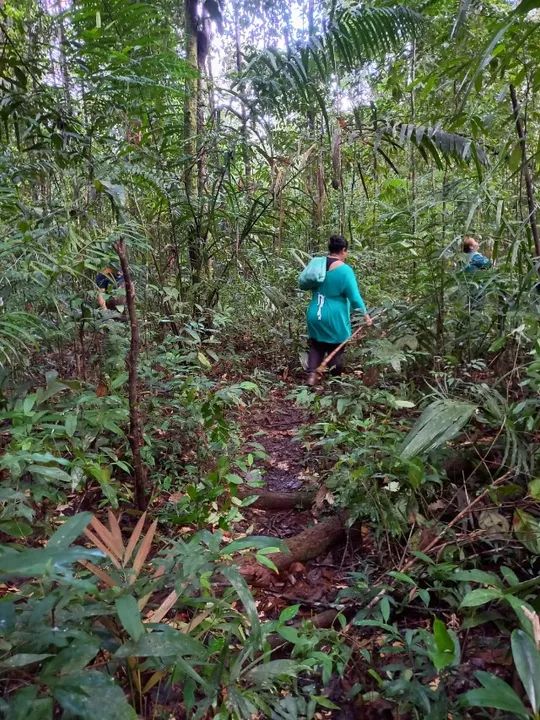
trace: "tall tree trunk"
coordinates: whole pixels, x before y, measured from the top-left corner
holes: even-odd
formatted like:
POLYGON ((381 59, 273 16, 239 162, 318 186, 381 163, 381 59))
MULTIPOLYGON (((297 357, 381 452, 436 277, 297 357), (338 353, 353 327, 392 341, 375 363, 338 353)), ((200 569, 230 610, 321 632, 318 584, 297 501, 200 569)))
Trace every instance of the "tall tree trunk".
MULTIPOLYGON (((308 252, 315 252, 318 248, 319 232, 322 220, 322 196, 320 190, 322 167, 322 156, 320 160, 314 152, 307 168, 307 186, 308 194, 311 198, 311 219, 308 243, 308 252)), ((311 145, 316 142, 316 112, 310 107, 307 112, 308 133, 309 135, 308 141, 311 145)), ((309 0, 307 10, 308 32, 308 40, 311 41, 315 33, 314 0, 309 0)))
MULTIPOLYGON (((414 236, 416 233, 416 180, 416 153, 412 142, 410 144, 410 164, 411 200, 412 210, 411 217, 412 221, 411 230, 414 236)), ((410 101, 411 123, 416 124, 416 105, 415 90, 416 68, 416 40, 413 39, 411 53, 410 80, 411 89, 410 94, 410 101)))
POLYGON ((188 236, 188 251, 192 282, 197 284, 201 279, 202 259, 200 233, 200 222, 198 188, 197 155, 198 97, 199 80, 198 75, 197 33, 198 29, 198 0, 184 0, 184 24, 186 61, 193 72, 193 76, 186 79, 185 88, 184 113, 184 145, 185 153, 184 182, 186 196, 193 218, 188 236))
MULTIPOLYGON (((245 173, 245 186, 248 191, 251 189, 251 183, 252 171, 249 150, 247 126, 247 116, 245 103, 241 101, 241 124, 242 146, 242 151, 245 173)), ((234 3, 234 10, 235 49, 236 68, 238 76, 241 75, 243 67, 243 58, 241 48, 241 40, 239 14, 238 4, 234 3)), ((242 82, 239 86, 240 94, 245 90, 244 85, 242 82)))
POLYGON ((134 490, 135 502, 139 510, 143 511, 147 508, 146 488, 147 470, 141 455, 141 449, 143 445, 143 431, 140 411, 138 391, 138 361, 140 342, 140 337, 135 305, 135 290, 129 267, 125 240, 121 239, 116 243, 115 248, 120 262, 126 289, 126 301, 131 331, 130 348, 126 360, 128 372, 128 388, 130 421, 129 442, 132 453, 134 473, 134 490))
POLYGON ((515 88, 511 83, 509 87, 514 119, 521 149, 521 172, 525 183, 528 207, 529 213, 528 218, 534 245, 535 254, 537 259, 537 269, 540 273, 540 237, 536 220, 536 207, 534 189, 530 165, 527 157, 526 138, 526 130, 520 113, 520 109, 515 88))

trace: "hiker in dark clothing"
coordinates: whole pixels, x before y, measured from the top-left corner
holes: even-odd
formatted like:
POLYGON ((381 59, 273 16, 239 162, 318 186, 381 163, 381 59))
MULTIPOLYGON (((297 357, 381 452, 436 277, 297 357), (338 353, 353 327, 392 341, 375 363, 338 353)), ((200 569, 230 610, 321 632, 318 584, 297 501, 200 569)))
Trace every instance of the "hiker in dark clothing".
POLYGON ((122 272, 113 266, 107 266, 98 273, 95 280, 98 291, 98 296, 97 298, 99 307, 103 309, 116 310, 122 311, 126 301, 125 292, 122 294, 121 289, 125 288, 124 278, 122 272))
MULTIPOLYGON (((312 298, 307 311, 307 322, 310 347, 308 357, 308 384, 315 385, 317 378, 315 372, 326 356, 352 335, 350 315, 351 309, 363 312, 367 325, 373 324, 360 293, 354 272, 345 262, 348 252, 348 243, 342 236, 334 235, 329 238, 328 253, 326 260, 326 275, 324 281, 313 290, 312 298)), ((340 350, 332 360, 332 374, 339 375, 343 370, 344 351, 340 350)))

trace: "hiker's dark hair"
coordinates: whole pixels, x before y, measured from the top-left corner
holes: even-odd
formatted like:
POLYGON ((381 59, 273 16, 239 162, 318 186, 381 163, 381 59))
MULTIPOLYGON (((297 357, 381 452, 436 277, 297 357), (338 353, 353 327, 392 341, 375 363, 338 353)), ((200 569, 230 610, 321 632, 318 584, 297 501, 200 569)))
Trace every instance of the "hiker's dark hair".
POLYGON ((334 253, 338 253, 344 250, 348 250, 348 243, 343 236, 335 234, 337 235, 332 235, 329 239, 328 248, 329 252, 334 253))
POLYGON ((471 236, 465 236, 464 240, 463 241, 463 252, 465 253, 469 253, 473 250, 472 245, 475 241, 475 239, 471 236))

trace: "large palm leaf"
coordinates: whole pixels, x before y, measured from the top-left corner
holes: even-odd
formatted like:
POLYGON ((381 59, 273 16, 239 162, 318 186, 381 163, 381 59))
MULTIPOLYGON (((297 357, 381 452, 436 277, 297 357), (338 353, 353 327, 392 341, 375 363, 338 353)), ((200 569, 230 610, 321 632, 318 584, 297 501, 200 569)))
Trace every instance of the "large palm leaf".
MULTIPOLYGON (((35 318, 27 313, 22 311, 13 311, 0 314, 0 368, 9 364, 23 352, 29 352, 30 348, 36 345, 39 338, 39 321, 35 318)), ((4 310, 0 307, 0 312, 4 310)))
POLYGON ((437 126, 433 127, 404 123, 399 123, 392 125, 384 126, 379 129, 380 136, 391 142, 396 142, 400 145, 409 142, 415 145, 426 160, 430 154, 439 168, 444 166, 443 158, 447 160, 452 159, 462 162, 468 162, 472 159, 479 166, 484 166, 488 164, 487 156, 484 148, 481 143, 463 135, 446 131, 437 126))
POLYGON ((323 33, 314 36, 308 43, 296 45, 286 53, 269 48, 254 58, 246 70, 259 91, 259 95, 263 94, 274 99, 300 97, 309 102, 314 96, 323 104, 317 90, 317 83, 327 81, 336 70, 350 71, 369 61, 377 59, 402 46, 405 41, 416 36, 424 21, 420 14, 404 6, 397 6, 381 8, 366 8, 360 3, 337 12, 323 33))

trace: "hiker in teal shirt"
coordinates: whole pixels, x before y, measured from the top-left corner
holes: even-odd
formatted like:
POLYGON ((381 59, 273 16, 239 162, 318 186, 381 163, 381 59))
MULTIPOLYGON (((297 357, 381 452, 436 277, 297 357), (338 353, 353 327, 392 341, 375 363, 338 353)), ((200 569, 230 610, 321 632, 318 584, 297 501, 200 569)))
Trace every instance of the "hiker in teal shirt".
MULTIPOLYGON (((326 259, 326 275, 324 281, 313 291, 312 298, 307 310, 307 321, 309 341, 308 368, 308 384, 316 384, 316 371, 326 355, 330 353, 350 337, 352 333, 350 317, 351 308, 364 314, 367 326, 373 324, 360 293, 354 272, 345 262, 348 252, 348 243, 341 235, 330 236, 328 248, 329 253, 326 259)), ((343 366, 343 349, 333 358, 331 372, 336 375, 341 373, 343 366)), ((300 282, 301 289, 306 289, 300 282)))
POLYGON ((463 243, 463 252, 469 256, 468 261, 464 269, 464 271, 469 273, 485 269, 490 268, 492 264, 488 258, 479 252, 479 244, 476 239, 470 236, 465 236, 463 243))

